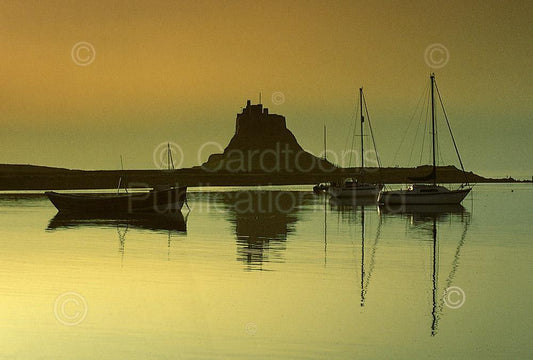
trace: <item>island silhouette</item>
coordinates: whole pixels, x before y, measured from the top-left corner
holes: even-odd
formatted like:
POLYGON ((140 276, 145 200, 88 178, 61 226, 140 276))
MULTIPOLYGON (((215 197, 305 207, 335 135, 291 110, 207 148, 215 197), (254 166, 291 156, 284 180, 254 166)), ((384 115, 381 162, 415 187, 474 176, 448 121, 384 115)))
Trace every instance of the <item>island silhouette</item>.
MULTIPOLYGON (((358 177, 361 172, 357 167, 341 168, 304 150, 298 142, 295 135, 287 128, 285 116, 272 114, 261 104, 252 104, 249 99, 241 113, 237 114, 235 125, 235 133, 222 153, 210 155, 206 163, 190 168, 167 170, 80 170, 30 165, 10 164, 0 164, 0 190, 54 190, 77 189, 116 189, 118 180, 121 176, 123 186, 134 188, 154 187, 160 185, 176 184, 188 186, 243 186, 266 185, 301 185, 335 181, 340 183, 347 177, 358 177)), ((393 184, 409 182, 413 176, 423 176, 431 171, 431 166, 425 165, 414 168, 386 167, 379 168, 365 167, 365 181, 393 184)), ((454 166, 440 166, 436 168, 440 183, 462 183, 465 179, 465 174, 454 166)), ((486 178, 468 171, 466 175, 469 183, 494 182, 515 182, 513 178, 499 179, 486 178)))
POLYGON ((268 108, 264 108, 262 104, 253 104, 248 100, 246 106, 236 117, 235 133, 222 154, 213 154, 209 157, 208 161, 201 165, 201 169, 239 173, 251 173, 255 172, 272 173, 302 173, 321 171, 329 172, 334 171, 337 167, 326 160, 315 156, 306 151, 301 147, 293 133, 287 128, 285 117, 277 114, 270 114, 268 108))

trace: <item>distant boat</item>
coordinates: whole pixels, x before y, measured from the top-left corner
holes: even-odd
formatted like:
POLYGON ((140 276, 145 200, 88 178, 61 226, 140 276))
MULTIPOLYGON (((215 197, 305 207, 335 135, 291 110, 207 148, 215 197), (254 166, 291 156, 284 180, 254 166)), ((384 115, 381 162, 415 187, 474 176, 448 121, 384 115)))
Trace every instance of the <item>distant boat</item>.
POLYGON ((415 205, 460 204, 467 195, 471 191, 471 187, 465 187, 455 190, 450 190, 446 187, 434 184, 415 184, 417 183, 407 186, 408 189, 392 191, 383 191, 379 196, 378 202, 381 204, 396 204, 415 205))
MULTIPOLYGON (((345 198, 356 199, 371 198, 375 200, 384 186, 381 184, 375 184, 360 182, 356 179, 352 178, 345 179, 343 184, 331 184, 328 189, 328 193, 332 196, 338 198, 345 198)), ((360 135, 361 151, 360 155, 361 159, 361 178, 364 177, 364 164, 364 124, 365 118, 363 112, 363 107, 365 108, 369 123, 368 110, 364 101, 363 88, 359 88, 360 126, 360 135)), ((375 151, 375 144, 373 134, 372 135, 372 139, 374 146, 375 151)), ((378 166, 379 164, 379 158, 376 150, 376 156, 378 160, 378 166)), ((372 133, 372 129, 369 122, 370 130, 372 133)))
POLYGON ((337 198, 346 198, 350 199, 359 198, 371 198, 375 200, 383 187, 383 184, 377 184, 361 183, 356 179, 351 178, 347 178, 342 185, 333 185, 328 188, 329 194, 337 198))
POLYGON ((462 170, 465 175, 465 183, 462 184, 459 189, 451 190, 441 185, 437 185, 436 156, 435 97, 435 89, 437 89, 435 79, 435 74, 430 74, 431 90, 431 111, 432 133, 432 170, 430 174, 426 176, 409 179, 415 182, 406 189, 393 191, 384 191, 380 192, 378 200, 379 204, 396 204, 407 205, 414 204, 418 205, 433 204, 459 204, 468 194, 473 187, 468 186, 468 182, 462 161, 441 100, 441 104, 444 114, 462 170))
POLYGON ((314 186, 313 187, 313 192, 319 194, 319 193, 327 191, 330 186, 330 183, 326 183, 328 182, 324 183, 320 183, 314 186))
POLYGON ((164 189, 153 189, 147 192, 137 193, 115 194, 62 194, 55 192, 45 192, 45 194, 57 209, 60 213, 93 214, 128 214, 151 213, 161 213, 169 211, 180 211, 186 202, 186 195, 187 187, 167 187, 164 189))

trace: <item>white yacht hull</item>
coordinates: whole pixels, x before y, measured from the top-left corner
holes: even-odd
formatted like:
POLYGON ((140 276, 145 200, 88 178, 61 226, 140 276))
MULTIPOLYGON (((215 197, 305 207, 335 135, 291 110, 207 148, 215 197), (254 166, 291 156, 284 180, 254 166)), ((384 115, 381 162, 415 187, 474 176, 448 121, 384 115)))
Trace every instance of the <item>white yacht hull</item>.
POLYGON ((336 198, 376 198, 382 189, 384 185, 376 184, 362 184, 348 187, 344 186, 330 186, 328 189, 328 193, 332 196, 336 198))
POLYGON ((378 202, 385 205, 389 204, 398 205, 413 205, 458 204, 467 196, 471 189, 472 188, 466 188, 468 189, 453 190, 431 193, 423 193, 406 190, 390 191, 386 191, 379 193, 378 202))

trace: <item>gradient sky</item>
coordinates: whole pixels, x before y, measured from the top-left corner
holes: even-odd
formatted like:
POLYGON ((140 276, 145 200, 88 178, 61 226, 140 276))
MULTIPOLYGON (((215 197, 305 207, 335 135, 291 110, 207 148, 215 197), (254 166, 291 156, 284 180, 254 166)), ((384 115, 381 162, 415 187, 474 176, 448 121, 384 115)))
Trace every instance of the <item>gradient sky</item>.
MULTIPOLYGON (((431 70, 435 72, 466 167, 483 175, 529 177, 533 175, 532 154, 533 36, 532 1, 193 1, 127 1, 3 1, 0 5, 0 123, 0 163, 24 163, 85 169, 117 169, 123 154, 126 169, 154 168, 153 153, 160 143, 170 141, 179 144, 184 153, 182 166, 197 165, 218 148, 210 145, 198 157, 198 151, 206 141, 226 145, 233 134, 235 117, 248 98, 257 103, 260 91, 265 106, 287 118, 287 124, 304 148, 318 154, 322 149, 322 126, 328 124, 328 147, 339 154, 344 149, 359 86, 364 86, 380 154, 385 165, 407 165, 407 156, 394 156, 431 70), (448 62, 441 69, 433 69, 425 62, 424 51, 434 43, 442 44, 449 53, 448 62), (79 67, 71 56, 73 45, 86 41, 96 49, 93 63, 79 67), (275 104, 280 92, 285 102, 275 104)), ((434 61, 441 61, 441 53, 434 53, 434 61)), ((80 57, 93 56, 81 50, 80 57)))

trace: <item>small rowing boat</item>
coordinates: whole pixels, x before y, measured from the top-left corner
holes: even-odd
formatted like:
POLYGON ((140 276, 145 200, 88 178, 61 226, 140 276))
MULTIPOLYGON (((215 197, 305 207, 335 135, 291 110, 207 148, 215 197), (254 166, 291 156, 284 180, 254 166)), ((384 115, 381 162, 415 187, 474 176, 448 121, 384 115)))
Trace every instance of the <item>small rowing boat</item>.
POLYGON ((180 211, 186 202, 186 195, 187 187, 167 187, 163 189, 155 189, 145 192, 141 192, 121 194, 69 194, 53 192, 45 192, 45 194, 57 209, 60 213, 105 214, 122 214, 145 213, 161 213, 169 211, 180 211))

